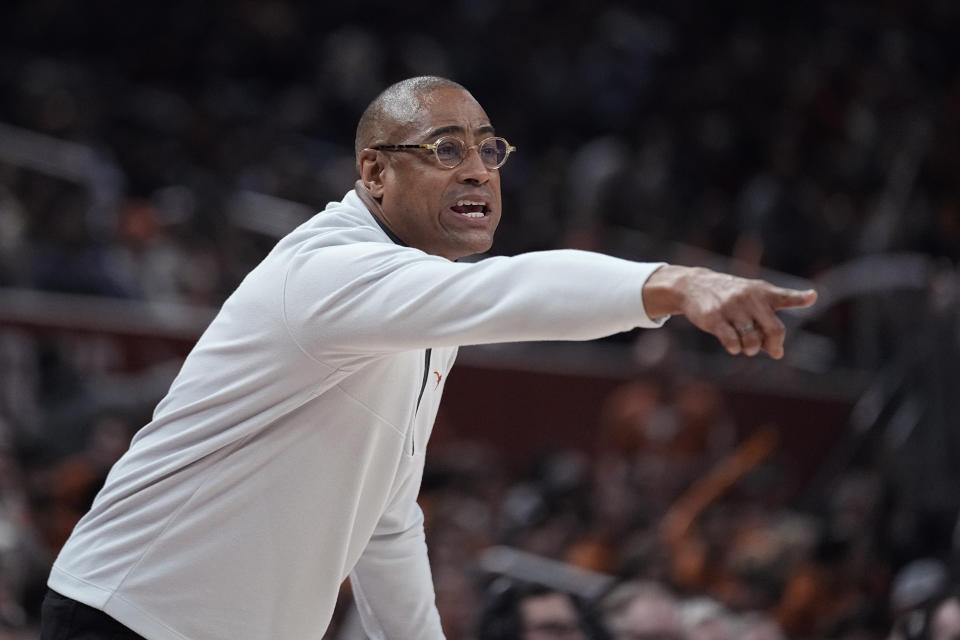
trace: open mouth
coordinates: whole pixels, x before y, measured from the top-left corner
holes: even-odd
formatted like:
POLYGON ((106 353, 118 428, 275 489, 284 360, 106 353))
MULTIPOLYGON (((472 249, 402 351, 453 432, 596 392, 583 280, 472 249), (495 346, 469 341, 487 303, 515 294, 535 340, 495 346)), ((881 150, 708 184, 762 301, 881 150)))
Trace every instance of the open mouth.
POLYGON ((489 207, 485 202, 468 200, 458 200, 456 204, 451 207, 452 210, 466 217, 473 218, 481 218, 489 212, 489 207))

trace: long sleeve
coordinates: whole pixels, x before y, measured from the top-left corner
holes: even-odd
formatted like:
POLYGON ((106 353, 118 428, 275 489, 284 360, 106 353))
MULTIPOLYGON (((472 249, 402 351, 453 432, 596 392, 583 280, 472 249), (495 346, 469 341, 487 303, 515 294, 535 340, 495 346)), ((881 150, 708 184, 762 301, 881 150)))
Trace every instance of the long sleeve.
POLYGON ((642 304, 642 286, 661 263, 638 263, 584 251, 560 250, 492 258, 476 263, 455 263, 412 249, 385 244, 366 244, 303 251, 292 259, 283 293, 284 311, 294 339, 309 353, 329 355, 340 345, 345 351, 377 353, 443 346, 538 340, 583 340, 597 338, 638 327, 658 327, 663 321, 648 318, 642 304))
POLYGON ((422 474, 423 457, 408 458, 410 464, 416 465, 400 488, 394 502, 381 518, 374 533, 350 575, 355 599, 365 633, 373 640, 416 638, 420 640, 436 640, 444 638, 435 602, 435 593, 427 555, 422 512, 416 500, 422 474))

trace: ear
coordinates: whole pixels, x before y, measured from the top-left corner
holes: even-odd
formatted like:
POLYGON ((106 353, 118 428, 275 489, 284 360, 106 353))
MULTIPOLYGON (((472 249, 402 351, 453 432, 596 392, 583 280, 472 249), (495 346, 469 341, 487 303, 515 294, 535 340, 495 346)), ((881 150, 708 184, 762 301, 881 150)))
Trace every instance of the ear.
POLYGON ((384 192, 383 175, 385 167, 381 159, 383 156, 376 151, 371 149, 364 149, 358 157, 358 167, 361 179, 374 197, 378 199, 382 197, 384 192))

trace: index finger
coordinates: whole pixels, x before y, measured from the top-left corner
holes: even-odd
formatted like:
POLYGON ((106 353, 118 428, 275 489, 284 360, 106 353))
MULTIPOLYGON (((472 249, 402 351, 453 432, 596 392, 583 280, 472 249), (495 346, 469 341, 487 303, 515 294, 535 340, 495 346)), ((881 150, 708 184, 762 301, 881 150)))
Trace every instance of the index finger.
POLYGON ((816 300, 818 295, 815 289, 799 290, 780 287, 774 287, 772 294, 769 299, 771 306, 774 310, 789 308, 797 308, 810 307, 816 300))

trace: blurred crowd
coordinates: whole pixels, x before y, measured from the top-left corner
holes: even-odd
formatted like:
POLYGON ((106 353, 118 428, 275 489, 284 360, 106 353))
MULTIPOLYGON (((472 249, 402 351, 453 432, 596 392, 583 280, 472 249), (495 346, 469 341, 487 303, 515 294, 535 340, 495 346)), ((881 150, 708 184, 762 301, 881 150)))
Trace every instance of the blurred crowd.
POLYGON ((502 133, 521 149, 503 172, 506 213, 494 252, 506 253, 565 245, 628 252, 678 241, 800 276, 810 276, 858 255, 895 250, 920 251, 955 263, 960 255, 960 215, 957 190, 960 95, 957 6, 950 1, 817 2, 787 7, 758 2, 653 2, 639 8, 616 2, 550 4, 535 2, 372 3, 367 11, 287 0, 222 3, 202 7, 100 0, 78 6, 55 2, 7 3, 0 9, 4 33, 0 71, 0 122, 88 145, 103 159, 94 191, 0 163, 0 239, 4 260, 0 283, 62 290, 217 302, 262 254, 264 246, 232 226, 236 191, 267 193, 317 208, 342 195, 354 179, 352 144, 357 116, 377 91, 398 78, 429 72, 454 77, 472 89, 502 133), (410 26, 413 15, 432 16, 423 26, 410 26))
MULTIPOLYGON (((717 1, 547 3, 537 0, 337 4, 282 0, 205 3, 40 0, 0 5, 0 286, 217 307, 290 222, 278 209, 314 211, 352 187, 355 120, 372 97, 393 80, 425 73, 451 76, 472 90, 502 134, 521 149, 502 171, 505 211, 494 254, 560 247, 584 248, 657 260, 675 243, 735 259, 746 274, 764 267, 811 279, 856 258, 893 252, 917 252, 948 273, 960 263, 960 5, 949 0, 781 3, 717 1)), ((936 467, 956 483, 958 444, 948 412, 958 372, 957 292, 933 282, 929 296, 877 305, 906 307, 887 331, 920 321, 928 303, 949 320, 933 347, 942 391, 919 396, 938 426, 928 442, 944 459, 907 465, 915 480, 892 483, 887 461, 865 454, 837 475, 817 503, 800 505, 778 492, 778 471, 789 457, 770 432, 740 433, 711 384, 630 383, 609 397, 598 425, 598 452, 552 451, 527 469, 508 468, 496 451, 471 440, 435 443, 422 495, 440 609, 450 640, 498 638, 728 639, 732 638, 957 639, 957 485, 923 486, 936 467), (504 545, 612 577, 604 592, 582 594, 485 570, 477 560, 492 545, 504 545)), ((29 362, 0 382, 0 633, 30 635, 51 558, 156 400, 165 374, 114 383, 140 389, 134 400, 90 396, 98 384, 50 345, 0 336, 2 363, 29 362)), ((832 365, 878 365, 913 349, 885 343, 874 360, 863 362, 854 310, 840 309, 818 328, 838 344, 832 365)), ((348 584, 331 638, 352 634, 348 584)), ((911 418, 882 405, 895 425, 911 418)))
MULTIPOLYGON (((655 376, 623 383, 606 396, 596 423, 583 426, 596 434, 595 449, 546 448, 527 466, 517 466, 480 437, 454 437, 442 418, 429 451, 421 498, 439 609, 450 640, 686 640, 795 639, 880 640, 955 639, 958 632, 956 510, 922 516, 876 464, 857 463, 831 478, 829 490, 807 505, 786 488, 793 455, 773 426, 742 432, 719 389, 707 381, 688 378, 671 382, 655 376), (553 560, 566 569, 544 570, 535 560, 553 560), (935 624, 949 631, 931 636, 935 624)), ((68 400, 66 415, 47 409, 47 429, 37 437, 2 443, 0 453, 0 637, 31 637, 51 560, 96 493, 113 461, 123 452, 134 430, 143 424, 172 372, 143 375, 127 382, 143 395, 136 403, 94 397, 88 390, 110 383, 105 379, 81 381, 60 363, 40 373, 48 391, 68 400)), ((347 582, 328 637, 332 640, 362 640, 347 582)))
POLYGON ((955 613, 947 613, 942 635, 892 634, 893 625, 921 612, 925 617, 925 634, 941 602, 956 608, 956 552, 930 521, 918 526, 904 510, 904 501, 876 469, 853 465, 837 476, 831 489, 814 507, 802 508, 782 493, 791 452, 780 447, 776 428, 762 428, 741 437, 718 390, 704 381, 687 380, 670 387, 659 381, 637 380, 615 389, 607 398, 597 426, 598 447, 592 459, 581 451, 563 450, 543 454, 524 477, 511 476, 498 461, 497 453, 474 442, 454 441, 436 446, 422 496, 440 606, 450 637, 489 640, 500 638, 582 638, 708 640, 799 638, 875 639, 894 638, 953 638, 960 632, 955 613), (482 562, 483 549, 501 544, 610 577, 602 586, 567 595, 578 613, 581 636, 568 632, 496 635, 497 618, 516 616, 523 592, 565 591, 563 579, 535 581, 518 560, 512 570, 503 570, 504 563, 482 562), (464 579, 463 567, 472 567, 472 582, 464 579))

